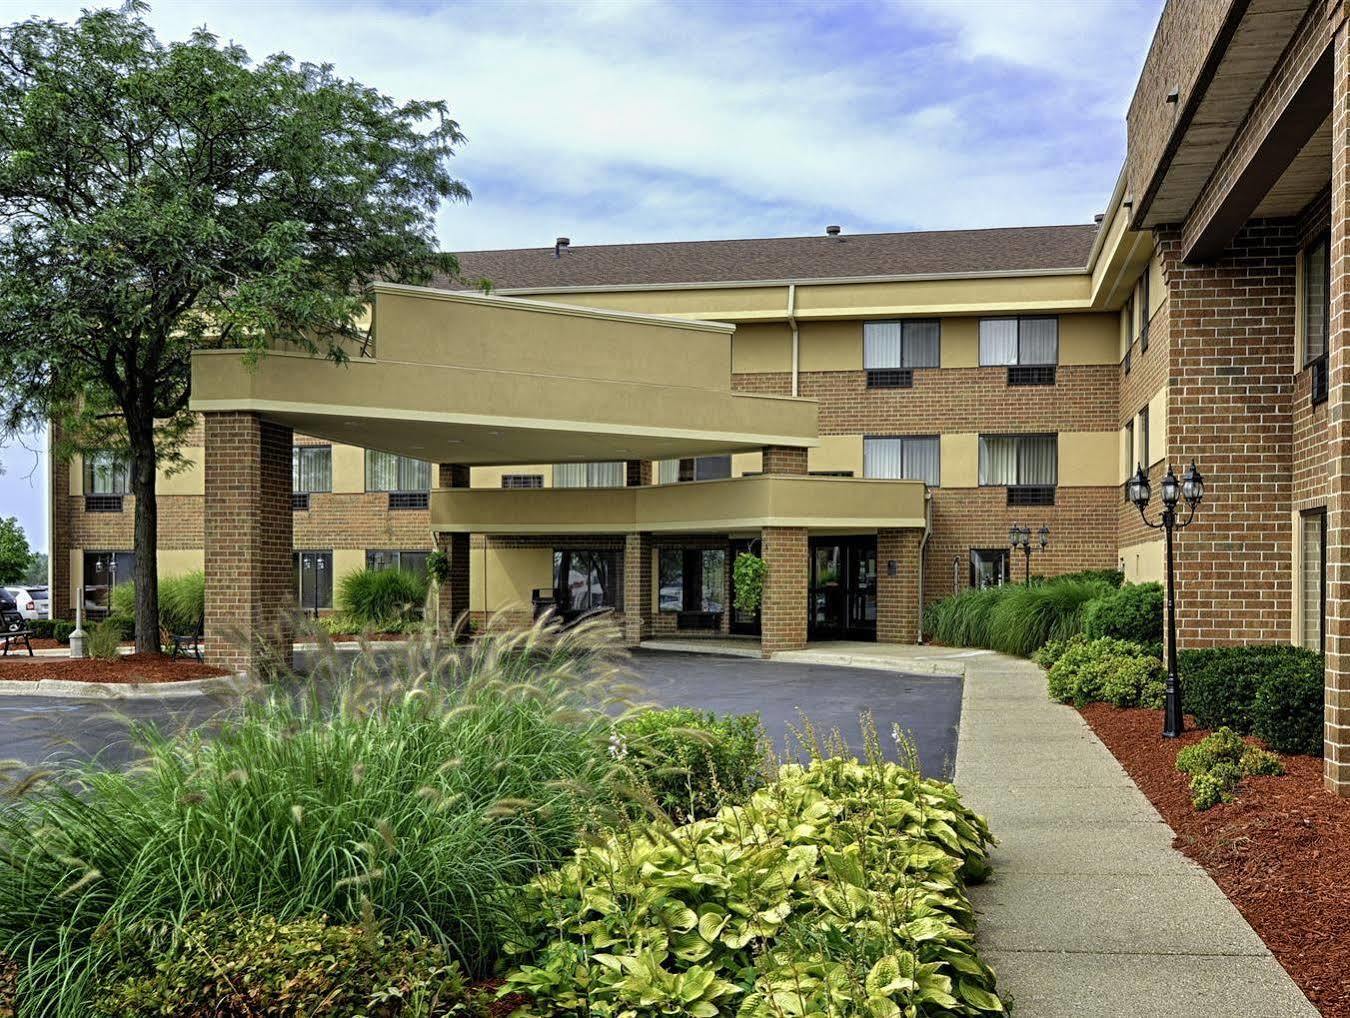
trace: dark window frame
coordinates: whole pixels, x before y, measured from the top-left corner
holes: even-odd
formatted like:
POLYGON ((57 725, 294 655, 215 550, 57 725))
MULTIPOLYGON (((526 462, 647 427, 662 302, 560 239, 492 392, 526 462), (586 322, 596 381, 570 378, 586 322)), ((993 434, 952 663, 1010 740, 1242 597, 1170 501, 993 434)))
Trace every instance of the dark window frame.
POLYGON ((1139 308, 1140 322, 1138 332, 1141 355, 1147 351, 1149 346, 1150 316, 1150 282, 1151 260, 1145 267, 1140 282, 1140 293, 1139 308))
POLYGON ((420 575, 426 575, 426 561, 430 551, 423 549, 402 549, 377 548, 365 550, 365 566, 366 570, 382 571, 390 569, 395 569, 420 575), (415 561, 420 557, 420 568, 405 568, 404 562, 405 556, 413 556, 415 561), (372 560, 377 556, 397 556, 393 563, 377 564, 372 560))
POLYGON ((1330 327, 1330 265, 1331 251, 1329 231, 1321 231, 1301 249, 1301 275, 1299 301, 1300 326, 1302 337, 1302 368, 1306 369, 1317 361, 1326 359, 1329 351, 1330 327), (1310 288, 1308 267, 1309 253, 1319 248, 1323 249, 1324 278, 1322 280, 1323 320, 1320 341, 1321 353, 1309 356, 1309 308, 1308 295, 1310 288))
MULTIPOLYGON (((296 581, 296 590, 298 606, 303 611, 317 611, 332 610, 334 606, 335 580, 333 573, 333 549, 297 549, 293 551, 293 564, 296 581), (321 567, 317 564, 321 561, 327 563, 322 568, 328 575, 326 598, 311 599, 307 604, 304 596, 303 573, 305 557, 314 557, 316 578, 321 567), (317 599, 327 603, 315 603, 317 599)), ((321 594, 324 590, 323 585, 316 583, 316 591, 321 594)))
POLYGON ((1024 315, 990 315, 979 318, 977 326, 977 361, 979 367, 1033 367, 1058 366, 1061 353, 1061 315, 1026 314, 1024 315), (979 334, 980 326, 987 321, 1011 321, 1016 321, 1018 329, 1017 342, 1017 361, 1013 364, 987 364, 983 362, 981 338, 979 334), (1055 360, 1051 362, 1025 362, 1022 358, 1022 324, 1029 321, 1055 321, 1055 360))
POLYGON ((1058 432, 1032 432, 1028 433, 1014 432, 979 432, 976 443, 983 439, 996 439, 1009 438, 1019 441, 1038 439, 1054 439, 1056 460, 1055 483, 1050 485, 1024 483, 1019 479, 1015 484, 993 483, 979 483, 978 477, 981 472, 980 466, 983 444, 977 445, 977 486, 988 488, 1006 487, 1010 489, 1015 488, 1058 488, 1058 432))
POLYGON ((293 456, 293 493, 311 494, 318 493, 332 493, 332 444, 297 444, 292 446, 293 456), (308 455, 313 455, 320 451, 327 452, 328 466, 326 487, 301 487, 297 480, 304 473, 301 467, 301 461, 308 455))
MULTIPOLYGON (((1303 554, 1302 528, 1310 518, 1318 518, 1320 528, 1320 568, 1319 601, 1320 613, 1319 636, 1319 652, 1325 654, 1326 648, 1326 635, 1327 607, 1326 598, 1327 576, 1327 508, 1324 506, 1302 511, 1300 517, 1299 551, 1300 583, 1304 567, 1303 554)), ((1302 612, 1300 612, 1299 622, 1299 645, 1302 646, 1303 628, 1302 612)))
POLYGON ((968 551, 969 585, 972 589, 977 587, 977 555, 981 558, 987 557, 1002 564, 1002 580, 998 585, 1008 584, 1011 578, 1011 555, 1008 548, 982 548, 970 547, 968 551))
POLYGON ((726 548, 692 547, 674 545, 658 548, 658 590, 657 607, 658 613, 673 615, 696 613, 720 615, 727 611, 727 573, 729 556, 726 548), (719 607, 709 607, 705 602, 704 580, 708 569, 707 556, 722 555, 722 589, 719 607), (679 606, 667 606, 663 599, 667 576, 672 578, 678 575, 681 591, 679 606), (669 566, 673 559, 674 567, 669 566))
POLYGON ((1139 452, 1142 457, 1141 462, 1146 471, 1152 467, 1154 461, 1150 459, 1150 416, 1149 405, 1145 404, 1139 411, 1137 415, 1139 430, 1139 452))
POLYGON ((866 331, 868 325, 899 324, 901 331, 901 363, 897 365, 865 367, 868 388, 912 388, 914 369, 937 369, 941 368, 942 334, 942 318, 909 318, 901 319, 889 318, 867 320, 863 323, 864 343, 864 355, 866 350, 866 331), (919 326, 937 326, 936 363, 904 366, 909 341, 909 329, 919 326))
POLYGON ((103 450, 87 454, 83 457, 82 474, 83 494, 87 496, 127 496, 131 494, 129 458, 117 452, 103 450), (115 481, 120 475, 121 483, 120 490, 99 491, 95 490, 94 477, 95 461, 104 458, 111 460, 112 465, 109 470, 115 481))
POLYGON ((500 481, 501 489, 518 490, 534 490, 543 488, 543 474, 502 474, 500 481))
POLYGON ((942 470, 941 437, 940 433, 927 433, 923 434, 867 434, 863 435, 864 478, 892 480, 917 480, 931 488, 940 488, 942 470), (867 460, 866 451, 868 441, 898 441, 902 443, 901 457, 902 467, 904 459, 903 445, 908 442, 937 442, 937 457, 938 477, 936 481, 932 482, 919 478, 882 478, 867 474, 866 469, 867 460))
MULTIPOLYGON (((393 453, 386 453, 381 450, 365 449, 363 462, 365 491, 369 493, 410 494, 420 492, 429 492, 432 485, 432 464, 428 461, 393 453), (370 458, 372 453, 379 455, 391 455, 396 457, 396 475, 402 475, 402 463, 426 464, 427 469, 427 484, 426 488, 405 486, 399 483, 393 488, 371 486, 371 475, 370 458)), ((391 500, 390 508, 394 508, 391 500)))
POLYGON ((570 614, 574 615, 594 607, 611 607, 618 611, 623 611, 624 583, 624 571, 623 552, 618 549, 590 547, 583 545, 556 546, 553 550, 553 565, 554 595, 559 613, 565 617, 570 614), (610 599, 603 605, 590 604, 582 607, 573 607, 570 595, 570 584, 565 586, 563 580, 564 567, 570 579, 572 556, 590 556, 590 569, 593 571, 596 558, 601 557, 607 559, 610 566, 610 590, 602 590, 610 599))

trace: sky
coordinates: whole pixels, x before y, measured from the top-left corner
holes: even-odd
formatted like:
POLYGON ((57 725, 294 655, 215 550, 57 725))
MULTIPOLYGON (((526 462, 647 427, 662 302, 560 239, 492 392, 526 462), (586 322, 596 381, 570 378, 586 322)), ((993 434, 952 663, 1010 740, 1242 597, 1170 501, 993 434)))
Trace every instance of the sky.
MULTIPOLYGON (((195 3, 159 0, 147 15, 162 39, 179 39, 201 25, 259 57, 282 50, 298 60, 325 63, 398 99, 444 99, 468 140, 451 165, 473 194, 472 201, 440 210, 438 234, 447 250, 551 246, 556 236, 569 236, 574 246, 604 243, 818 234, 830 223, 858 232, 1086 222, 1103 209, 1125 156, 1124 118, 1163 0, 893 0, 889 3, 669 2, 645 1, 446 3, 429 0, 204 0, 195 3)), ((24 447, 0 449, 0 515, 18 515, 35 546, 45 547, 44 462, 24 447)), ((32 16, 71 19, 98 0, 3 0, 0 21, 32 16)))

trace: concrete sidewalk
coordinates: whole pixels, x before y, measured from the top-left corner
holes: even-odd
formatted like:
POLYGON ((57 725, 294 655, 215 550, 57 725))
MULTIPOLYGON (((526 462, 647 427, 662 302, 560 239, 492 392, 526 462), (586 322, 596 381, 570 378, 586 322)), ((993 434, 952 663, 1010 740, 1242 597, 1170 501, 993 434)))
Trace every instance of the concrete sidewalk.
POLYGON ((1119 1016, 1170 1018, 1239 1014, 1273 1018, 1318 1014, 1207 873, 1171 847, 1173 832, 1075 710, 1049 701, 1043 671, 1029 662, 994 653, 967 654, 955 781, 969 805, 985 815, 1000 845, 993 853, 994 876, 988 884, 972 889, 983 955, 997 969, 999 991, 1012 998, 1019 1016, 1039 1018, 1119 1016))

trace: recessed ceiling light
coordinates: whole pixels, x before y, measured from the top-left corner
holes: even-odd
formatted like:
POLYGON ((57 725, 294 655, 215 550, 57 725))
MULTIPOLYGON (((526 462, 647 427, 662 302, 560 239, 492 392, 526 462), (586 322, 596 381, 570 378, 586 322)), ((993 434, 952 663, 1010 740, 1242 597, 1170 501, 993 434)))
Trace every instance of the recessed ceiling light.
POLYGON ((463 443, 461 439, 448 439, 444 441, 448 444, 459 444, 463 443))

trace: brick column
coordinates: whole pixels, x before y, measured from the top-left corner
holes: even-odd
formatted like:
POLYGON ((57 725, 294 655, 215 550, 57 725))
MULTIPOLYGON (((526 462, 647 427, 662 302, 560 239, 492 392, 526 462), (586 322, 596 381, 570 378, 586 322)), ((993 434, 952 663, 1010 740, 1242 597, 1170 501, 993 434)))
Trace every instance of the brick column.
MULTIPOLYGON (((437 633, 447 638, 470 609, 470 534, 466 532, 435 532, 434 537, 437 550, 445 554, 449 560, 450 570, 448 579, 439 586, 437 597, 437 633)), ((443 488, 466 488, 470 486, 470 468, 464 464, 442 463, 438 465, 438 487, 443 488)))
POLYGON ((651 485, 653 481, 653 466, 651 460, 627 460, 626 465, 626 486, 642 486, 651 485))
POLYGON ((1350 405, 1350 291, 1350 29, 1343 21, 1335 33, 1332 108, 1332 177, 1330 211, 1331 232, 1328 439, 1329 461, 1325 622, 1326 634, 1324 781, 1328 791, 1350 797, 1350 405))
POLYGON ((767 474, 805 475, 807 471, 807 452, 806 448, 776 446, 765 446, 763 450, 762 473, 767 474))
POLYGON ((919 637, 918 586, 921 564, 919 560, 922 530, 889 528, 877 530, 877 605, 876 638, 879 643, 916 643, 919 637), (896 573, 891 576, 890 565, 893 561, 896 573))
POLYGON ((297 601, 292 522, 292 430, 246 412, 209 412, 204 414, 205 659, 211 664, 263 674, 279 663, 289 667, 297 601))
POLYGON ((766 571, 761 610, 761 645, 764 656, 783 650, 800 649, 806 645, 808 601, 808 544, 807 529, 802 527, 765 527, 762 531, 762 554, 766 567, 766 571))
POLYGON ((636 647, 651 633, 652 603, 652 565, 654 544, 650 533, 632 533, 627 535, 624 552, 623 599, 625 641, 629 647, 636 647))

